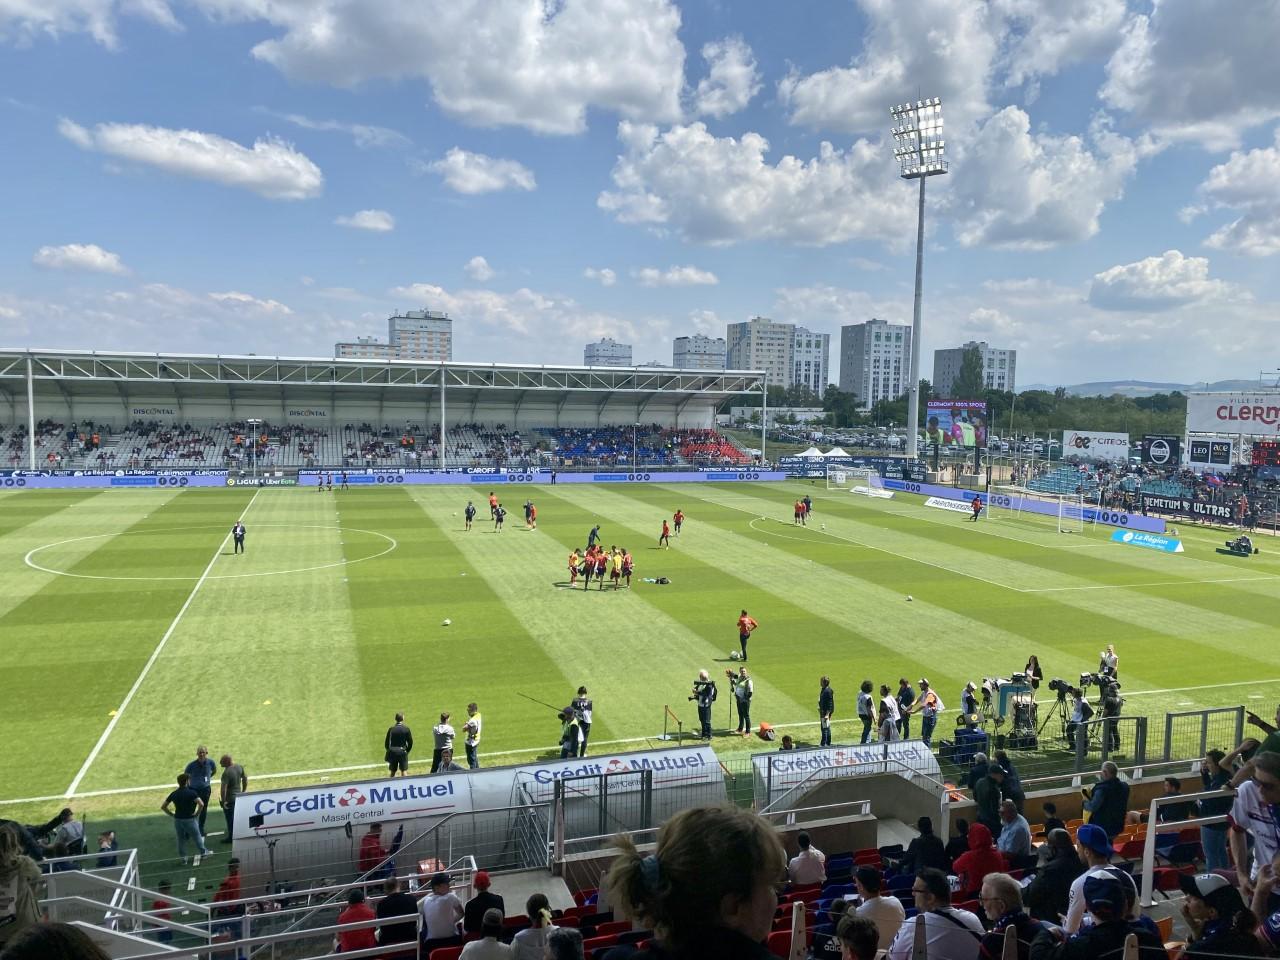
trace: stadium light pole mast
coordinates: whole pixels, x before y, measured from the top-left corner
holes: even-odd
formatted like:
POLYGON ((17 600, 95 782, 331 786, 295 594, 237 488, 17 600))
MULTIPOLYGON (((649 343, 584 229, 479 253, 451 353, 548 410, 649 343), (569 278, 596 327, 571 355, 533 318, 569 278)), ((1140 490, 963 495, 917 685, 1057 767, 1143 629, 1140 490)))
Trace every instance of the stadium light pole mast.
POLYGON ((940 98, 935 97, 898 105, 891 108, 893 123, 894 154, 900 165, 901 179, 919 179, 919 189, 914 304, 908 402, 908 416, 909 424, 906 455, 914 460, 918 455, 919 395, 921 345, 921 325, 925 192, 925 181, 930 176, 946 173, 948 165, 944 154, 945 142, 942 136, 943 121, 940 98))

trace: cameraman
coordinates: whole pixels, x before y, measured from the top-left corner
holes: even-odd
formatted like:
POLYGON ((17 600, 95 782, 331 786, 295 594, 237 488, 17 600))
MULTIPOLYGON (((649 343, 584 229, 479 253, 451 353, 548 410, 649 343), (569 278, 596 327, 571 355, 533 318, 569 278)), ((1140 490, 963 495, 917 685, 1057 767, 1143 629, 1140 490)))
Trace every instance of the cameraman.
POLYGON ((736 701, 739 719, 737 731, 743 738, 751 734, 750 706, 754 691, 753 684, 746 667, 742 666, 736 676, 730 668, 725 671, 736 701))
POLYGON ((711 721, 712 705, 716 700, 718 693, 715 682, 710 680, 708 671, 704 669, 699 672, 698 678, 694 682, 691 695, 688 700, 696 701, 700 726, 700 737, 705 740, 710 740, 712 735, 711 721))
POLYGON ((1077 729, 1091 719, 1094 713, 1092 706, 1085 699, 1083 691, 1077 687, 1068 687, 1067 691, 1072 699, 1072 706, 1070 720, 1066 727, 1066 737, 1069 749, 1076 750, 1075 736, 1077 729))
POLYGON ((1103 685, 1101 689, 1101 705, 1108 745, 1108 752, 1116 752, 1120 746, 1120 737, 1118 725, 1115 721, 1119 718, 1124 700, 1119 694, 1119 683, 1113 679, 1103 685))

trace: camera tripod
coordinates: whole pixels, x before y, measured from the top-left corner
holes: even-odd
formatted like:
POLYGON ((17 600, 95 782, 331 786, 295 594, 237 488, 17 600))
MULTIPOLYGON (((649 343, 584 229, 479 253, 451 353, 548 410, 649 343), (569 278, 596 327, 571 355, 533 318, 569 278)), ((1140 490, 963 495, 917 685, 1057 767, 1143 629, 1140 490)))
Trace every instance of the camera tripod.
POLYGON ((1067 732, 1067 727, 1070 721, 1070 716, 1067 709, 1065 696, 1060 695, 1046 715, 1037 732, 1037 736, 1043 736, 1045 730, 1056 716, 1059 721, 1059 733, 1057 738, 1068 743, 1067 732))

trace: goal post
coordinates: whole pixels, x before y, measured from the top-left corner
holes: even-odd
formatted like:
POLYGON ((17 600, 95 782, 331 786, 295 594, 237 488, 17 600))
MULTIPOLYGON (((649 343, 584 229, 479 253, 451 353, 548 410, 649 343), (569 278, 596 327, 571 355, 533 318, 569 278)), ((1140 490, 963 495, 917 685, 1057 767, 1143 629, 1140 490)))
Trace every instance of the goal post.
POLYGON ((828 465, 826 474, 828 490, 841 490, 874 498, 887 499, 893 497, 893 492, 886 489, 879 471, 870 468, 846 466, 828 465))
POLYGON ((1086 520, 1083 493, 1079 494, 1065 494, 1058 497, 1058 533, 1084 533, 1086 520))
POLYGON ((1014 520, 1022 517, 1022 506, 1024 502, 1024 496, 1021 491, 1006 487, 991 487, 988 491, 988 496, 985 513, 988 519, 1014 520))

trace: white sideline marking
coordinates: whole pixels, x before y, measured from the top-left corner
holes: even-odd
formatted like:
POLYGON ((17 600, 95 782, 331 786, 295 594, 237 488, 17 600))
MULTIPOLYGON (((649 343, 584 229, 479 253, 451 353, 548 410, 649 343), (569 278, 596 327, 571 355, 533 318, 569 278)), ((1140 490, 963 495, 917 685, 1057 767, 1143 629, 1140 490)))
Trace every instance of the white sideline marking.
MULTIPOLYGON (((143 682, 200 589, 203 585, 231 535, 229 530, 219 544, 203 573, 192 589, 186 600, 170 624, 119 707, 112 716, 105 729, 66 791, 64 797, 72 797, 143 682)), ((241 517, 247 514, 263 488, 259 487, 243 510, 238 512, 241 517)))
POLYGON ((1280 579, 1280 575, 1268 575, 1259 577, 1249 577, 1198 579, 1185 579, 1125 584, 1113 584, 1040 588, 1025 588, 1020 592, 1033 593, 1084 590, 1127 589, 1131 588, 1173 585, 1189 585, 1219 583, 1250 582, 1261 582, 1280 579))
MULTIPOLYGON (((161 784, 89 791, 83 793, 7 799, 0 800, 0 806, 49 802, 66 799, 83 799, 172 789, 172 781, 161 784)), ((1280 684, 1280 677, 1233 682, 1206 684, 1196 686, 1125 691, 1126 698, 1130 697, 1237 687, 1280 684)), ((255 775, 254 780, 268 780, 344 773, 386 768, 386 763, 367 763, 363 764, 255 775)), ((483 759, 550 751, 554 745, 541 746, 482 754, 483 759)), ((591 742, 592 746, 612 746, 655 742, 656 736, 640 737, 591 742)), ((774 724, 774 728, 796 728, 817 726, 818 721, 811 720, 774 724)), ((429 758, 410 761, 410 766, 429 764, 429 758)), ((1047 698, 1035 701, 1039 704, 1051 704, 1054 700, 1047 698)), ((957 709, 947 709, 942 714, 956 714, 957 709)), ((1251 694, 1250 699, 1261 699, 1261 694, 1251 694)))

